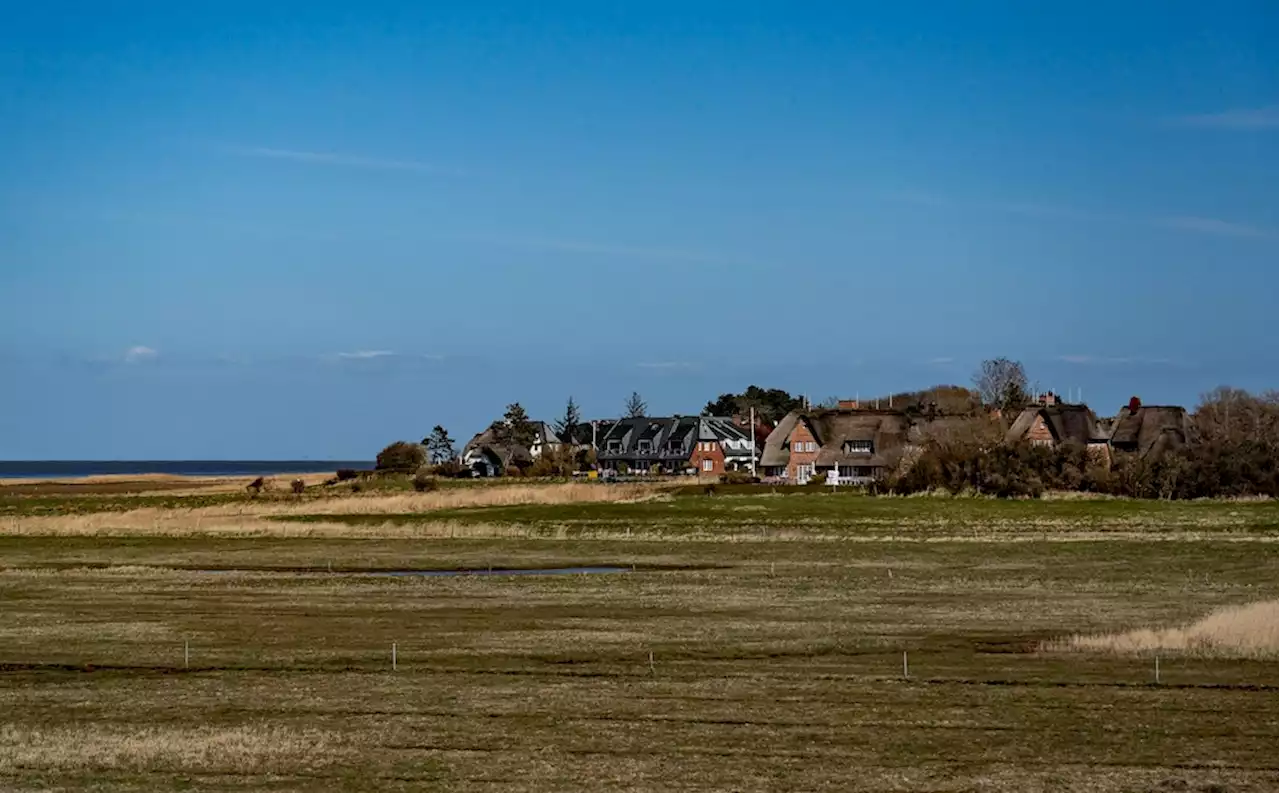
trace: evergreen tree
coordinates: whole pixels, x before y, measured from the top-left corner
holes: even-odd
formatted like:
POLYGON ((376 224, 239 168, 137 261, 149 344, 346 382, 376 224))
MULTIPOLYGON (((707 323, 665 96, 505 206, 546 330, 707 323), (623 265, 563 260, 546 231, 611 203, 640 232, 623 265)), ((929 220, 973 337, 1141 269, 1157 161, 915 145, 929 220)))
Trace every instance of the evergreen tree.
POLYGON ((453 440, 443 426, 436 425, 429 436, 423 440, 423 444, 426 448, 431 462, 438 465, 453 459, 457 456, 457 451, 453 440))
POLYGON ((638 392, 633 391, 629 398, 626 401, 624 409, 627 417, 635 418, 645 416, 647 411, 647 404, 638 392))
POLYGON ((574 443, 578 440, 572 436, 581 422, 581 416, 579 408, 570 395, 565 408, 565 412, 562 418, 555 422, 554 428, 558 438, 565 443, 574 443))

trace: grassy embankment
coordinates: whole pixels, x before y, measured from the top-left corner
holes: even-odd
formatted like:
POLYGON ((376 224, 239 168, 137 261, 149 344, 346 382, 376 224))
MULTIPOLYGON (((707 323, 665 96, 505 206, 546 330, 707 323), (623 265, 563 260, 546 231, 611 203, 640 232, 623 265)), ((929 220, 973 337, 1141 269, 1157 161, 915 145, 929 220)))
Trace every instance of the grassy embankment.
POLYGON ((1194 643, 1161 651, 1161 684, 1154 685, 1154 650, 1071 638, 1187 625, 1217 608, 1276 598, 1277 520, 1275 504, 871 499, 845 495, 678 496, 643 488, 562 486, 250 501, 231 493, 138 503, 170 495, 81 497, 70 507, 0 496, 0 789, 153 790, 190 784, 211 789, 704 789, 1275 790, 1278 678, 1274 651, 1207 652, 1194 643), (558 566, 579 564, 636 565, 636 573, 559 577, 380 578, 357 574, 374 570, 558 566), (93 497, 110 511, 85 509, 93 497))

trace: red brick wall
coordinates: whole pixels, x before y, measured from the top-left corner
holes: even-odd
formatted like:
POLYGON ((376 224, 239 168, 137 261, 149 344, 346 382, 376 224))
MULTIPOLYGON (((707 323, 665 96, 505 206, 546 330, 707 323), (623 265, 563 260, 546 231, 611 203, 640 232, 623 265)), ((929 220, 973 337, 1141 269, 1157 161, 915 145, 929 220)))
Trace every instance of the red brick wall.
POLYGON ((1037 416, 1036 420, 1026 433, 1025 437, 1028 441, 1035 442, 1040 441, 1052 443, 1053 437, 1042 416, 1037 416))
POLYGON ((814 437, 804 422, 800 421, 796 425, 790 436, 791 451, 787 469, 787 475, 792 481, 796 480, 798 466, 807 464, 811 465, 815 463, 819 448, 814 437), (797 452, 796 448, 806 448, 797 444, 805 444, 809 442, 814 442, 814 452, 797 452))
POLYGON ((725 473, 725 456, 719 443, 714 441, 695 441, 690 461, 699 476, 706 476, 719 475, 725 473), (703 469, 703 460, 712 460, 712 469, 708 471, 703 469), (710 450, 703 449, 703 444, 710 444, 710 450))

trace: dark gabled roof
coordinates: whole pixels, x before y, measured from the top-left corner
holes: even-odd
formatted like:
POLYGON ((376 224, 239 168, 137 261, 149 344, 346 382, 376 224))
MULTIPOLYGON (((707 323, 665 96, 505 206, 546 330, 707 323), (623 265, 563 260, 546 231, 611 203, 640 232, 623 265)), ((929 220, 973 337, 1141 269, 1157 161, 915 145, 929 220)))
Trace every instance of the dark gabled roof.
POLYGON ((1042 418, 1057 442, 1073 442, 1083 444, 1094 442, 1105 442, 1107 438, 1105 428, 1101 427, 1097 418, 1087 406, 1070 404, 1035 405, 1024 408, 1006 434, 1006 442, 1013 443, 1023 440, 1038 418, 1042 418))
POLYGON ((1171 447, 1175 448, 1186 443, 1189 432, 1189 420, 1185 409, 1178 406, 1142 406, 1133 411, 1123 407, 1114 421, 1111 437, 1112 446, 1122 450, 1135 451, 1143 456, 1157 454, 1171 447))

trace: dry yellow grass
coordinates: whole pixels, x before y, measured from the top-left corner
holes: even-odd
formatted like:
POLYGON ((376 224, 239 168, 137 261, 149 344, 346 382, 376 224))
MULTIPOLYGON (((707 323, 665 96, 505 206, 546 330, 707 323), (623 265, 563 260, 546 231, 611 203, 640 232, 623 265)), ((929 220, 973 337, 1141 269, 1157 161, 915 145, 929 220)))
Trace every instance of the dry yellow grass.
POLYGON ((339 537, 403 537, 522 536, 527 532, 522 527, 440 523, 429 526, 354 526, 337 522, 279 523, 266 518, 285 515, 348 515, 409 514, 468 507, 605 502, 628 502, 660 497, 664 489, 646 484, 600 485, 568 483, 554 484, 449 488, 427 493, 364 494, 302 500, 247 500, 234 503, 185 509, 151 507, 119 512, 16 517, 0 521, 0 536, 163 536, 170 537, 204 535, 298 537, 330 536, 339 537))
POLYGON ((268 725, 228 727, 186 727, 182 726, 126 728, 97 724, 85 727, 31 728, 14 725, 0 726, 0 773, 41 771, 80 772, 155 769, 187 772, 238 773, 295 771, 332 764, 346 756, 341 742, 325 731, 292 729, 268 725))
POLYGON ((1278 609, 1280 601, 1270 600, 1216 610, 1203 619, 1185 626, 1169 628, 1144 628, 1123 633, 1092 636, 1075 636, 1048 644, 1045 649, 1056 650, 1093 651, 1117 654, 1141 654, 1159 651, 1218 657, 1276 657, 1278 648, 1278 609))

